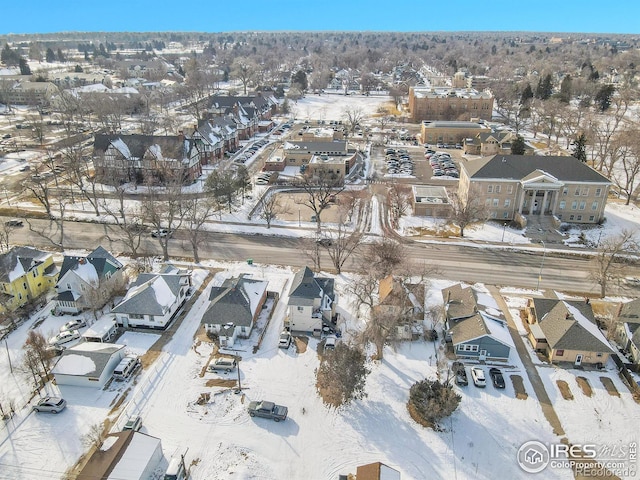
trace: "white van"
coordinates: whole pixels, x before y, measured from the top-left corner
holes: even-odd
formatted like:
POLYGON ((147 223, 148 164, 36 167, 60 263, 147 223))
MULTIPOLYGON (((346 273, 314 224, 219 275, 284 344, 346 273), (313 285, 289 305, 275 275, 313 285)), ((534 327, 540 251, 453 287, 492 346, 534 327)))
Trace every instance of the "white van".
POLYGON ((180 456, 172 458, 166 471, 164 476, 164 480, 186 480, 187 476, 185 470, 184 464, 180 456))
POLYGON ((113 377, 115 380, 122 381, 128 379, 131 375, 140 365, 140 361, 138 358, 130 357, 124 357, 121 361, 116 367, 113 373, 113 377))

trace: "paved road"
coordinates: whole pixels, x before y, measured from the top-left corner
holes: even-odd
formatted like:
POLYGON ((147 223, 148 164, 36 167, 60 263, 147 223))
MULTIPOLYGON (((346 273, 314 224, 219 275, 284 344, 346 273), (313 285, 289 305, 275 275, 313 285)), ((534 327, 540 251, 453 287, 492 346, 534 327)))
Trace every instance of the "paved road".
MULTIPOLYGON (((437 267, 439 277, 453 280, 528 288, 536 288, 542 259, 542 251, 525 251, 512 248, 505 249, 477 247, 452 243, 428 243, 406 242, 407 253, 414 263, 430 268, 437 267)), ((242 261, 252 257, 255 263, 275 264, 299 267, 313 264, 308 253, 308 240, 286 237, 204 232, 205 241, 200 250, 200 258, 227 261, 242 261)), ((597 286, 588 278, 591 267, 588 257, 574 255, 561 257, 547 251, 540 283, 540 289, 554 289, 584 293, 597 293, 597 286)), ((119 240, 118 229, 109 225, 80 222, 65 222, 65 249, 91 249, 101 245, 115 253, 127 252, 125 246, 119 240)), ((26 226, 12 233, 11 242, 40 247, 54 247, 49 240, 32 232, 26 226)), ((169 244, 170 256, 188 258, 193 256, 185 232, 178 231, 169 244)), ((151 255, 161 255, 161 250, 157 240, 147 237, 142 242, 141 251, 151 255)), ((36 230, 42 228, 49 222, 45 220, 30 220, 36 230)), ((327 255, 323 255, 321 267, 331 271, 331 263, 327 255)), ((352 258, 343 269, 348 271, 353 269, 352 258)), ((636 267, 633 273, 640 277, 640 270, 636 267)))

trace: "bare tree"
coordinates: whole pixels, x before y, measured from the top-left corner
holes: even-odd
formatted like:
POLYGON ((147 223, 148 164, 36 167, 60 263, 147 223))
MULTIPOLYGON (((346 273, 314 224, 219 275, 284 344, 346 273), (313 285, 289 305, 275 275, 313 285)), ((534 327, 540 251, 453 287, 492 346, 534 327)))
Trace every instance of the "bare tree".
POLYGON ((367 193, 363 190, 345 189, 338 198, 339 202, 339 208, 348 223, 352 222, 354 213, 359 206, 362 205, 362 201, 366 198, 367 193))
POLYGON ((277 192, 271 191, 262 199, 261 203, 259 216, 267 222, 267 228, 270 228, 272 220, 277 220, 278 216, 289 211, 286 206, 281 203, 277 192))
POLYGON ((400 219, 407 214, 411 207, 411 187, 408 185, 393 183, 388 191, 388 202, 391 219, 392 228, 398 228, 400 219))
POLYGON ((308 207, 314 212, 317 225, 317 232, 321 231, 321 213, 330 206, 337 195, 345 189, 344 182, 336 176, 331 175, 322 170, 318 175, 313 177, 306 175, 296 181, 296 186, 303 190, 306 195, 300 200, 295 201, 300 204, 308 207))
POLYGON ((360 107, 356 106, 349 106, 344 108, 342 115, 345 121, 345 125, 349 134, 352 135, 354 134, 357 128, 365 118, 364 110, 360 107))
POLYGON ((325 245, 329 256, 338 274, 340 274, 345 263, 349 259, 359 246, 363 236, 362 233, 354 230, 348 230, 343 222, 339 221, 337 226, 337 230, 332 235, 330 242, 325 245))
POLYGON ((201 234, 207 222, 211 220, 223 207, 215 198, 213 198, 195 196, 184 200, 185 207, 184 208, 185 212, 184 221, 186 227, 189 240, 191 244, 195 263, 200 263, 199 248, 205 239, 201 234))
POLYGON ((28 357, 34 362, 40 372, 42 378, 46 379, 49 375, 52 355, 48 349, 47 351, 48 343, 44 336, 41 332, 34 330, 29 330, 26 340, 23 346, 23 350, 28 357))
POLYGON ((87 448, 91 448, 100 449, 102 446, 106 437, 106 431, 101 424, 97 423, 92 425, 87 433, 82 437, 82 441, 83 445, 87 448))
POLYGON ((236 59, 233 63, 231 67, 231 75, 239 80, 242 84, 244 92, 244 95, 247 95, 247 88, 249 84, 253 79, 256 71, 258 70, 257 66, 254 61, 249 61, 246 59, 236 59))
MULTIPOLYGON (((102 208, 108 216, 112 218, 119 231, 118 240, 122 241, 129 250, 131 255, 135 260, 139 255, 139 250, 142 240, 142 236, 145 235, 146 228, 143 224, 143 214, 140 207, 128 207, 126 202, 127 196, 125 187, 120 186, 115 189, 115 203, 106 201, 102 204, 102 208)), ((109 238, 110 242, 116 239, 109 238)))
POLYGON ((620 267, 620 262, 624 263, 624 256, 628 254, 636 254, 638 250, 638 243, 635 232, 623 230, 619 234, 605 238, 600 243, 593 261, 594 265, 591 276, 594 281, 600 286, 600 293, 601 297, 605 297, 608 284, 615 279, 619 279, 624 269, 620 267))
POLYGON ((625 130, 616 136, 613 145, 611 156, 616 158, 616 168, 612 170, 610 177, 616 185, 626 196, 626 205, 629 205, 638 185, 638 181, 640 178, 640 140, 635 131, 625 130))
POLYGON ((169 232, 165 235, 158 233, 157 239, 163 253, 163 257, 165 261, 169 259, 168 246, 173 233, 182 225, 185 215, 185 208, 184 199, 179 181, 179 178, 175 178, 171 185, 165 188, 149 188, 149 193, 144 196, 141 205, 141 212, 145 222, 152 226, 152 228, 159 232, 166 229, 169 232))
POLYGON ((450 219, 451 223, 458 226, 460 230, 460 237, 464 237, 464 233, 465 229, 486 220, 488 216, 488 208, 483 202, 479 192, 472 188, 464 196, 457 193, 452 194, 451 198, 452 214, 450 219))

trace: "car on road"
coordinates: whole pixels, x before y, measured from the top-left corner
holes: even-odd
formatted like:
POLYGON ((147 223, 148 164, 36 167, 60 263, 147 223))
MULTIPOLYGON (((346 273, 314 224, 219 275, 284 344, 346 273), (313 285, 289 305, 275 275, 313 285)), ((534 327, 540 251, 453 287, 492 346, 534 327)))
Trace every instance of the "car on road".
POLYGON ((251 417, 255 417, 255 416, 272 419, 277 422, 282 420, 286 420, 288 412, 288 408, 284 406, 281 406, 269 401, 253 401, 249 403, 248 412, 251 417))
POLYGON ((224 357, 219 357, 214 362, 209 364, 208 370, 212 372, 217 371, 222 371, 229 372, 233 370, 237 367, 237 362, 234 358, 224 357))
POLYGON ((495 388, 500 389, 504 389, 505 387, 505 383, 504 378, 500 369, 493 367, 489 369, 489 375, 495 388))
POLYGON ((60 346, 80 338, 80 333, 76 330, 72 330, 74 331, 69 331, 61 332, 54 336, 49 339, 48 343, 51 345, 60 346))
POLYGON ((291 334, 287 331, 283 331, 280 335, 279 340, 279 348, 289 348, 290 344, 291 344, 292 338, 291 334))
POLYGON ((471 368, 471 375, 475 386, 481 388, 487 387, 486 386, 486 379, 484 374, 484 370, 480 367, 475 366, 471 368))
POLYGON ((465 368, 463 363, 459 362, 453 362, 452 367, 452 371, 455 376, 455 380, 458 385, 463 386, 468 386, 468 380, 465 368))
POLYGON ((160 238, 171 237, 173 233, 171 230, 165 229, 156 229, 151 232, 151 236, 154 238, 160 238))
POLYGON ((330 247, 333 243, 332 239, 328 238, 324 237, 326 238, 318 238, 316 241, 317 244, 324 247, 330 247))
POLYGON ((11 219, 5 222, 6 227, 7 226, 14 227, 22 227, 25 225, 24 224, 23 220, 17 219, 11 219))
POLYGON ((39 400, 36 405, 33 406, 33 412, 43 412, 52 413, 56 414, 65 409, 66 405, 66 401, 60 397, 48 396, 39 400))
POLYGON ((67 322, 63 325, 60 328, 60 332, 64 332, 76 330, 86 326, 86 321, 83 319, 74 319, 67 322))
POLYGON ((140 416, 135 416, 137 417, 132 417, 127 421, 122 430, 123 431, 127 431, 131 430, 135 431, 139 431, 142 425, 142 421, 140 416))

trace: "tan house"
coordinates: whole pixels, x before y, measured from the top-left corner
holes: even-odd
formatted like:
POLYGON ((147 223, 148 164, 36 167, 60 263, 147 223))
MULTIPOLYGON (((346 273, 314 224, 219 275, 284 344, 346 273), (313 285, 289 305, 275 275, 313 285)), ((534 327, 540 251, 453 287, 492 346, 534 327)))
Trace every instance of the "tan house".
POLYGON ((583 301, 567 301, 555 299, 537 298, 532 298, 527 301, 526 314, 529 340, 536 351, 543 354, 551 363, 561 363, 567 362, 577 366, 586 365, 595 366, 599 364, 604 365, 613 351, 608 342, 597 326, 590 303, 583 301))
POLYGON ((396 327, 395 338, 402 340, 409 340, 421 338, 424 333, 422 322, 423 318, 423 309, 415 296, 400 280, 391 275, 379 280, 378 295, 378 303, 373 307, 374 314, 383 316, 388 315, 394 318, 400 318, 401 320, 396 327))
POLYGON ((473 118, 480 118, 486 120, 491 120, 492 116, 494 98, 489 91, 479 92, 470 88, 432 87, 415 86, 409 88, 409 95, 408 104, 410 112, 410 121, 417 123, 426 120, 436 121, 441 120, 469 120, 473 118))
POLYGON ((467 137, 474 137, 481 133, 490 133, 491 129, 487 126, 478 122, 464 121, 423 121, 421 125, 421 139, 423 143, 430 144, 445 143, 449 144, 462 143, 467 137))
POLYGON ((445 187, 441 186, 436 186, 414 185, 412 188, 412 197, 413 211, 415 216, 423 216, 437 218, 450 218, 452 210, 451 204, 445 187))
POLYGON ((490 218, 504 220, 515 220, 526 225, 525 215, 554 216, 562 222, 595 224, 603 221, 606 202, 611 183, 607 178, 573 157, 561 156, 497 155, 460 163, 459 195, 464 198, 468 195, 470 190, 486 204, 490 218))
MULTIPOLYGON (((480 133, 473 137, 464 139, 463 148, 465 154, 485 156, 490 156, 498 154, 510 155, 512 143, 516 139, 516 134, 508 131, 497 131, 488 133, 486 132, 480 133)), ((534 148, 529 144, 525 144, 525 155, 534 155, 534 148)))

